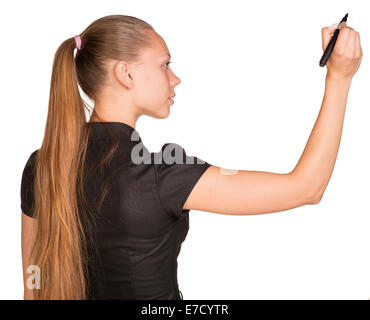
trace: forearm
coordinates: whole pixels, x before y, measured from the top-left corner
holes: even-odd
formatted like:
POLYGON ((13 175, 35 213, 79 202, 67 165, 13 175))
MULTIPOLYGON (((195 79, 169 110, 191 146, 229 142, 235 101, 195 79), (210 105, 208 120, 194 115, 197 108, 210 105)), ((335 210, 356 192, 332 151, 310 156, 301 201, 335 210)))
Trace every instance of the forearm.
POLYGON ((292 173, 297 175, 307 183, 307 187, 309 188, 313 198, 321 197, 330 179, 335 163, 340 143, 347 100, 351 79, 343 80, 331 78, 327 75, 325 81, 325 92, 321 108, 317 119, 302 155, 292 173))
POLYGON ((24 290, 24 295, 23 299, 26 300, 34 300, 33 290, 27 289, 24 290))

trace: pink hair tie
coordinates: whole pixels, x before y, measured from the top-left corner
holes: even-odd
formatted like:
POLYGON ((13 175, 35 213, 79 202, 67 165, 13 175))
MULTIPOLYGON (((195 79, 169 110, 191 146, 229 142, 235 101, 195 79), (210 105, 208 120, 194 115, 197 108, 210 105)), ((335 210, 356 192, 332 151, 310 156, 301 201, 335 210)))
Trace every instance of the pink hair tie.
POLYGON ((76 47, 77 49, 81 49, 81 40, 79 35, 76 35, 74 38, 76 43, 76 47))

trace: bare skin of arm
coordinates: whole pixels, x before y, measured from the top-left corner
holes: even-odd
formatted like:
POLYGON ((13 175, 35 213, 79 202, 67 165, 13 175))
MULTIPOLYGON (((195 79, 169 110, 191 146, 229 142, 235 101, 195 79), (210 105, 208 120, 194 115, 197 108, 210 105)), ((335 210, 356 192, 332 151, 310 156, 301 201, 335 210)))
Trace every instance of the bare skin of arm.
MULTIPOLYGON (((215 166, 209 167, 199 180, 184 204, 183 208, 233 215, 263 214, 282 211, 308 204, 315 204, 319 203, 330 179, 335 163, 340 143, 348 94, 352 78, 358 69, 362 58, 362 52, 359 33, 342 22, 340 32, 333 52, 326 66, 328 70, 325 81, 325 92, 321 108, 317 119, 302 155, 296 166, 290 173, 282 174, 259 171, 236 170, 234 172, 215 166)), ((324 51, 337 25, 322 29, 322 46, 324 51)))
POLYGON ((22 233, 21 237, 22 255, 23 276, 24 288, 24 300, 33 300, 33 289, 27 289, 27 278, 30 277, 30 274, 26 273, 28 266, 32 264, 30 260, 31 250, 31 245, 35 235, 36 227, 36 220, 28 216, 22 212, 22 233))

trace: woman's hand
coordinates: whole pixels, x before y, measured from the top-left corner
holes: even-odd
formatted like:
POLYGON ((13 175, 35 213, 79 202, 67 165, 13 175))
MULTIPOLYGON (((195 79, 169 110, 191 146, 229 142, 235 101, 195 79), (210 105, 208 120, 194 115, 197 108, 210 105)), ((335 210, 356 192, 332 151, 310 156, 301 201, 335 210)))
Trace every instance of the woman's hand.
MULTIPOLYGON (((327 76, 334 79, 345 80, 352 79, 353 76, 357 71, 360 65, 363 54, 360 41, 360 34, 351 27, 347 26, 346 22, 341 22, 340 31, 332 53, 326 65, 327 67, 327 76)), ((322 28, 322 47, 324 52, 329 43, 334 32, 338 24, 334 24, 333 26, 322 28)))

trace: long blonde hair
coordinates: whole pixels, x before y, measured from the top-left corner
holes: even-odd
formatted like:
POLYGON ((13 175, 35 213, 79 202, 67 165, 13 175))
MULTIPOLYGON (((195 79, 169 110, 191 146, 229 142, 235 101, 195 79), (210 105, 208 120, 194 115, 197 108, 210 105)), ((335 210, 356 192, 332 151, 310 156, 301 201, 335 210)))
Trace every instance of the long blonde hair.
MULTIPOLYGON (((137 61, 140 50, 151 46, 152 41, 148 30, 154 30, 150 24, 135 17, 122 15, 111 15, 100 18, 89 25, 80 35, 82 45, 74 57, 76 43, 74 37, 65 40, 56 51, 53 63, 47 119, 42 145, 37 154, 35 165, 34 194, 34 213, 37 223, 37 230, 33 248, 31 261, 40 268, 41 288, 35 291, 34 299, 87 299, 89 290, 87 233, 83 226, 82 219, 90 220, 93 216, 88 216, 89 210, 84 209, 87 203, 83 191, 85 161, 90 132, 90 127, 86 125, 85 109, 91 114, 91 109, 79 93, 78 85, 91 100, 95 101, 107 77, 107 62, 114 60, 137 61)), ((93 109, 92 116, 101 119, 93 109)), ((113 153, 108 152, 105 162, 113 153)))

